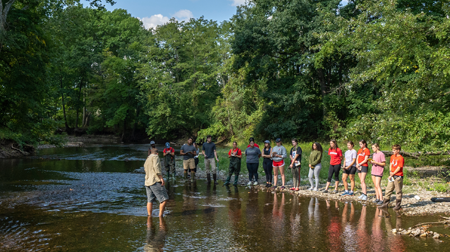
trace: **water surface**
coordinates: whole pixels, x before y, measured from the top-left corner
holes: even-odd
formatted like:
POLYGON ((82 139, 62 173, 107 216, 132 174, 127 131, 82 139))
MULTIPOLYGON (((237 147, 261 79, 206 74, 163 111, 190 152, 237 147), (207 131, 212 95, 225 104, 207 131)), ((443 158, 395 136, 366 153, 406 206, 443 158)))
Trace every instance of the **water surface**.
MULTIPOLYGON (((448 240, 438 241, 428 238, 414 238, 394 235, 389 231, 393 228, 407 228, 420 222, 436 221, 437 217, 413 217, 397 216, 391 209, 386 212, 359 203, 327 201, 314 198, 294 196, 288 193, 274 193, 242 187, 223 187, 222 182, 217 186, 207 185, 206 181, 200 180, 195 183, 184 182, 181 178, 166 185, 170 198, 166 208, 170 213, 165 218, 146 217, 146 197, 143 185, 144 175, 130 172, 143 165, 148 145, 97 145, 80 148, 70 148, 41 150, 38 156, 42 158, 0 160, 0 250, 15 251, 33 250, 78 251, 290 251, 450 251, 448 240)), ((434 231, 449 233, 444 227, 435 227, 434 231)))

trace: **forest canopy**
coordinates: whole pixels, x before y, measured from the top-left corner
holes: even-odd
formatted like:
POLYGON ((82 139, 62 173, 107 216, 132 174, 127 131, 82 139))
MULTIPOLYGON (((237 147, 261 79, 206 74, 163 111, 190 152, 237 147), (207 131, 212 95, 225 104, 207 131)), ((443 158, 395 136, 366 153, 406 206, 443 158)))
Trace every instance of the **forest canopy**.
POLYGON ((344 6, 340 0, 315 1, 293 0, 255 0, 238 7, 234 16, 221 23, 201 17, 180 22, 175 19, 148 31, 139 19, 119 8, 109 12, 103 6, 114 1, 0 0, 0 138, 13 140, 21 144, 59 143, 61 131, 71 134, 116 134, 126 141, 137 141, 148 138, 170 140, 192 135, 200 139, 211 133, 218 140, 229 141, 253 137, 267 139, 296 137, 304 141, 337 139, 342 140, 364 139, 382 144, 399 143, 418 150, 449 150, 450 130, 450 4, 446 1, 350 1, 344 6))

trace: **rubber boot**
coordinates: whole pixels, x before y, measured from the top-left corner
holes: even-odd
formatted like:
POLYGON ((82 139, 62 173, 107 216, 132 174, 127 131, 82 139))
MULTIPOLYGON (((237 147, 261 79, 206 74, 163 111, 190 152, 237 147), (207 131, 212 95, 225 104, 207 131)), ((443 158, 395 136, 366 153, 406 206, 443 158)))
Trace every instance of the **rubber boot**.
POLYGON ((187 174, 188 176, 187 171, 187 170, 184 170, 184 178, 187 179, 187 174))
POLYGON ((215 180, 217 180, 217 176, 218 175, 214 174, 213 175, 214 184, 218 184, 219 183, 215 180))
POLYGON ((209 173, 207 175, 207 182, 210 183, 211 181, 211 177, 209 173))
POLYGON ((402 210, 401 203, 402 200, 400 199, 401 200, 396 200, 396 204, 394 208, 392 208, 396 211, 402 210))
POLYGON ((191 182, 194 182, 195 178, 195 172, 191 172, 191 182))
POLYGON ((230 184, 231 176, 230 174, 227 178, 225 183, 223 184, 225 185, 229 185, 230 184))
POLYGON ((235 179, 233 185, 236 186, 238 185, 239 175, 240 174, 235 174, 235 179))
POLYGON ((384 199, 383 202, 384 203, 380 206, 379 207, 383 208, 387 208, 390 202, 390 199, 384 199))

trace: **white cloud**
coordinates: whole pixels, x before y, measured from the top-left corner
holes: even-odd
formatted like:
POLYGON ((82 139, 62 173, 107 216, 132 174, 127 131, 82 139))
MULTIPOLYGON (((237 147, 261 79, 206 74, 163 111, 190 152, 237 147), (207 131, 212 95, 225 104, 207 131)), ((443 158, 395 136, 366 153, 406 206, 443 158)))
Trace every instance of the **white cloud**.
MULTIPOLYGON (((146 29, 155 28, 159 25, 163 25, 169 22, 170 18, 161 14, 157 14, 150 17, 139 18, 143 23, 143 24, 146 29)), ((192 18, 194 18, 194 17, 193 13, 189 10, 185 9, 179 11, 172 15, 176 20, 181 21, 188 21, 192 18)))
POLYGON ((188 21, 192 18, 194 18, 194 17, 193 13, 189 10, 185 9, 186 10, 181 10, 175 13, 173 16, 174 17, 178 20, 181 21, 188 21))
POLYGON ((232 5, 233 6, 237 6, 244 5, 246 4, 246 0, 230 0, 233 2, 232 5))
POLYGON ((162 25, 169 22, 170 20, 170 18, 166 17, 161 14, 157 14, 150 17, 145 17, 141 19, 140 19, 146 29, 155 28, 159 25, 162 25))

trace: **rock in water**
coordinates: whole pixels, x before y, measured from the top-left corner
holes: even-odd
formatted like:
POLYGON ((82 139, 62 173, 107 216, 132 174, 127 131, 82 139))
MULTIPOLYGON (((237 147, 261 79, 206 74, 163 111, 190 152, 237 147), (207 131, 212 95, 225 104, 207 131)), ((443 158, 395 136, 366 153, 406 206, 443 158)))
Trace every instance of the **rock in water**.
POLYGON ((436 239, 440 239, 440 235, 438 233, 434 233, 434 234, 433 238, 436 239))

